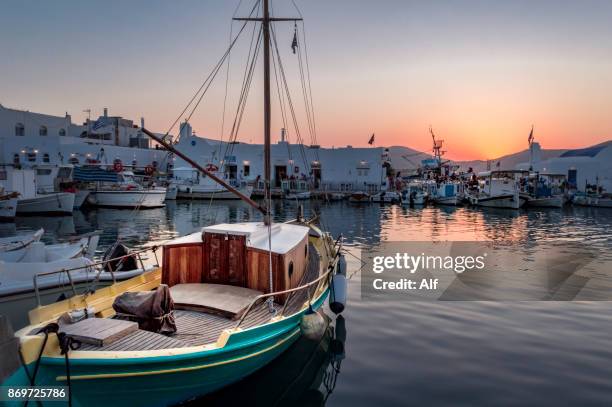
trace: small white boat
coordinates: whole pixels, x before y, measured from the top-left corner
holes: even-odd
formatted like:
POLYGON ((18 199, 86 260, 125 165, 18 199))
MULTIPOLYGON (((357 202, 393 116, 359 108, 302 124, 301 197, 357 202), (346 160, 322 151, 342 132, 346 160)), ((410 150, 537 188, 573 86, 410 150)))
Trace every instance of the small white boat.
MULTIPOLYGON (((192 168, 181 167, 173 170, 174 177, 173 182, 178 186, 177 198, 190 199, 203 199, 234 200, 239 199, 236 195, 217 183, 207 176, 192 168)), ((239 182, 239 180, 229 178, 225 172, 219 171, 217 167, 212 164, 208 164, 207 169, 239 191, 243 196, 250 197, 253 192, 253 186, 249 185, 245 182, 239 182)))
POLYGON ((68 215, 72 214, 75 200, 75 193, 59 192, 58 193, 38 194, 32 197, 18 200, 16 212, 21 215, 42 215, 68 215))
POLYGON ((488 171, 479 174, 479 181, 478 190, 469 195, 469 202, 473 205, 484 207, 514 209, 518 209, 524 205, 528 198, 521 197, 517 182, 513 177, 507 175, 508 173, 513 174, 515 172, 492 171, 488 171))
POLYGON ((597 207, 608 208, 612 208, 612 198, 604 196, 579 194, 581 195, 575 195, 572 202, 574 205, 583 206, 597 207))
POLYGON ((290 193, 285 196, 285 199, 292 200, 307 200, 311 198, 311 192, 308 191, 304 192, 290 193))
MULTIPOLYGON (((27 236, 20 246, 12 250, 0 251, 0 261, 7 263, 21 263, 46 262, 83 256, 93 257, 99 241, 99 233, 92 233, 87 235, 75 237, 68 241, 49 245, 39 241, 43 233, 43 228, 36 232, 27 236)), ((19 244, 20 240, 16 240, 13 245, 19 244)), ((2 238, 6 240, 12 238, 2 238)))
POLYGON ((542 174, 538 172, 533 172, 521 182, 524 191, 520 193, 522 197, 526 198, 526 206, 533 207, 552 207, 559 208, 563 207, 565 200, 564 191, 562 187, 565 183, 566 178, 564 174, 542 174))
POLYGON ((371 201, 377 203, 398 203, 402 201, 400 193, 394 191, 383 191, 378 193, 371 196, 371 201))
POLYGON ((422 206, 427 204, 428 196, 424 189, 423 183, 419 182, 409 182, 406 188, 401 191, 402 201, 402 205, 409 206, 422 206))
POLYGON ((82 256, 74 258, 57 260, 43 263, 9 263, 0 261, 0 308, 10 316, 13 326, 20 327, 28 323, 28 315, 22 311, 32 309, 38 306, 53 303, 63 298, 71 297, 76 294, 81 294, 90 290, 94 290, 141 275, 146 271, 150 271, 155 265, 147 266, 130 270, 111 273, 103 268, 98 264, 93 263, 91 259, 82 256))
POLYGON ((0 195, 0 221, 10 221, 14 219, 16 214, 17 205, 18 199, 18 194, 14 192, 13 193, 5 194, 0 195))
POLYGON ((34 242, 38 242, 45 231, 41 228, 35 232, 31 233, 8 237, 0 238, 0 260, 10 261, 14 261, 24 256, 25 249, 34 242))
POLYGON ((166 188, 160 187, 154 187, 146 188, 139 184, 134 179, 134 174, 130 171, 124 171, 118 174, 117 183, 100 183, 96 189, 91 191, 88 198, 88 202, 94 206, 116 208, 122 209, 127 208, 156 208, 163 207, 166 194, 166 188))
POLYGON ((562 208, 564 204, 565 200, 563 196, 558 195, 556 196, 532 198, 527 201, 527 205, 530 207, 547 207, 562 208))

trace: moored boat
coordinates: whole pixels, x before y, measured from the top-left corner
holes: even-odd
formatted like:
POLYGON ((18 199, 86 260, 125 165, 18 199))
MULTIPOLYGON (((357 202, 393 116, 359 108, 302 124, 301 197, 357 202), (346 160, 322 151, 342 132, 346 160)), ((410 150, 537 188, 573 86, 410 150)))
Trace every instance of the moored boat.
POLYGON ((96 189, 90 191, 88 198, 88 202, 94 206, 124 209, 129 208, 156 208, 163 207, 166 194, 166 188, 153 186, 149 187, 143 187, 134 180, 134 174, 130 171, 123 171, 117 174, 118 179, 116 183, 99 183, 96 189))
MULTIPOLYGON (((282 353, 303 333, 306 338, 319 339, 324 333, 325 323, 318 311, 329 294, 331 285, 345 293, 345 269, 340 275, 342 239, 335 239, 299 214, 293 222, 272 223, 270 172, 270 83, 267 79, 264 83, 265 206, 260 205, 213 173, 202 167, 165 140, 142 128, 143 133, 263 214, 263 221, 208 226, 193 234, 167 242, 164 246, 162 266, 131 279, 97 291, 34 309, 29 314, 31 325, 17 332, 24 365, 11 374, 4 384, 11 386, 28 383, 41 386, 68 385, 70 400, 79 405, 171 405, 211 392, 235 382, 264 366, 282 353)), ((270 17, 268 0, 263 0, 262 22, 265 79, 270 77, 270 17)), ((335 295, 331 306, 339 312, 344 307, 345 297, 335 295)))
POLYGON ((508 176, 506 171, 488 171, 478 174, 479 178, 478 188, 470 193, 468 197, 469 202, 473 205, 484 207, 514 209, 518 209, 525 204, 526 199, 521 197, 517 182, 513 176, 508 176))
POLYGON ((349 202, 354 203, 369 203, 370 201, 370 195, 364 192, 360 191, 352 192, 349 196, 349 202))
POLYGON ((14 192, 10 193, 6 193, 0 192, 0 221, 10 221, 14 219, 16 215, 17 204, 18 200, 18 193, 14 192))
POLYGON ((302 192, 290 193, 285 196, 285 199, 292 200, 307 200, 311 198, 311 193, 308 191, 304 192, 302 192))
POLYGON ((427 204, 428 196, 423 183, 416 181, 412 181, 407 184, 401 193, 402 197, 402 205, 409 206, 422 206, 427 204))
POLYGON ((402 198, 399 192, 393 191, 382 191, 382 192, 372 195, 370 199, 372 202, 381 203, 401 203, 402 198))

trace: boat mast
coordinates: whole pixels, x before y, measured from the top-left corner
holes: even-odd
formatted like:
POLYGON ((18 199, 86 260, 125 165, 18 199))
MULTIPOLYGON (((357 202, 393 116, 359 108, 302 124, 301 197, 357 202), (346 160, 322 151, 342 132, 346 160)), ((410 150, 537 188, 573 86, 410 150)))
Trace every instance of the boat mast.
POLYGON ((271 109, 270 76, 270 38, 271 22, 276 21, 301 21, 301 18, 282 18, 270 17, 269 6, 269 0, 263 0, 263 14, 261 18, 234 18, 234 20, 243 21, 252 21, 261 22, 263 34, 263 43, 264 59, 263 63, 264 73, 264 184, 264 190, 267 212, 264 216, 264 224, 269 225, 271 221, 270 207, 271 195, 271 109))
POLYGON ((270 84, 270 27, 269 4, 269 0, 263 0, 263 14, 262 23, 263 35, 264 57, 264 162, 264 169, 265 181, 264 189, 267 212, 264 218, 264 224, 269 225, 271 221, 271 207, 270 203, 271 199, 271 119, 270 84))

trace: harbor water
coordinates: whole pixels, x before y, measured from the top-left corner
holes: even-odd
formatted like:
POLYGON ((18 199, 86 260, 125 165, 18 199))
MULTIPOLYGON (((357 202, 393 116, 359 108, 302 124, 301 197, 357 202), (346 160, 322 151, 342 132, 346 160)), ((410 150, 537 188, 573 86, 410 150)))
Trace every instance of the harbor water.
MULTIPOLYGON (((225 405, 254 400, 269 405, 316 405, 339 406, 368 405, 451 405, 456 406, 523 405, 612 405, 612 303, 606 301, 582 302, 509 301, 503 302, 415 302, 391 300, 362 301, 358 258, 361 249, 387 241, 450 241, 483 240, 510 244, 519 256, 535 243, 560 242, 581 243, 597 250, 604 260, 611 260, 612 209, 572 207, 542 210, 492 210, 446 207, 406 208, 395 205, 351 204, 347 202, 312 202, 302 202, 305 214, 320 213, 321 225, 335 236, 343 235, 349 251, 349 303, 343 314, 346 338, 341 355, 335 351, 329 334, 316 343, 300 340, 280 358, 254 375, 215 394, 187 403, 191 405, 225 405)), ((77 210, 72 217, 18 217, 14 223, 0 225, 1 236, 44 227, 44 242, 53 242, 66 236, 101 230, 100 253, 119 239, 131 248, 138 248, 192 232, 203 226, 221 222, 257 221, 261 215, 242 202, 169 201, 164 208, 138 211, 106 209, 77 210)), ((295 218, 297 203, 289 201, 275 201, 272 206, 277 222, 295 218)), ((600 269, 601 278, 612 278, 612 270, 600 269)), ((338 335, 337 321, 332 324, 338 335)))

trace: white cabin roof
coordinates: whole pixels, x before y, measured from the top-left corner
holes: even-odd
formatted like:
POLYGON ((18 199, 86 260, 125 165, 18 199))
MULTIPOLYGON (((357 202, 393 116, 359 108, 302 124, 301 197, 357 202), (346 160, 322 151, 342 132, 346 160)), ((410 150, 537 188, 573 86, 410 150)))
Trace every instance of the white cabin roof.
MULTIPOLYGON (((223 223, 202 228, 201 232, 197 232, 172 240, 167 244, 202 243, 202 234, 206 232, 246 236, 246 243, 247 247, 268 251, 269 246, 268 241, 268 229, 263 222, 247 222, 243 223, 223 223)), ((273 253, 284 254, 292 249, 308 236, 309 228, 305 226, 282 223, 272 224, 272 231, 271 248, 273 253)))

